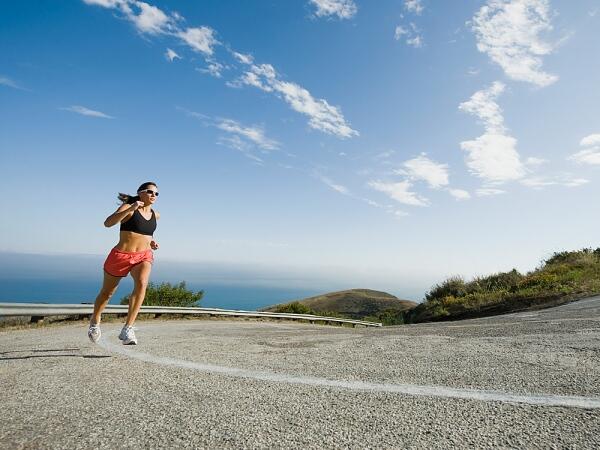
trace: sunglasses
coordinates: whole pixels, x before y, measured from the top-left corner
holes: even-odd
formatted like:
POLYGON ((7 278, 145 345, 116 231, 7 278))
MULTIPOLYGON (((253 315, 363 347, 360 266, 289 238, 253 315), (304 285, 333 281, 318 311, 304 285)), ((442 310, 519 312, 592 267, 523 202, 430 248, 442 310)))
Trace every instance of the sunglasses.
POLYGON ((159 196, 159 192, 151 190, 152 189, 146 189, 144 190, 138 191, 138 193, 144 193, 158 197, 159 196))

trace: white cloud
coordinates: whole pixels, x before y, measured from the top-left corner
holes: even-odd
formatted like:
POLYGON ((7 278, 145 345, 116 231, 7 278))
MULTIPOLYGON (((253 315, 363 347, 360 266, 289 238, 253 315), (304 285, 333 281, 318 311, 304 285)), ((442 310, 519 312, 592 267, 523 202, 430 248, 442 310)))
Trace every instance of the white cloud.
POLYGON ((465 190, 459 189, 448 189, 448 191, 452 196, 458 200, 467 200, 471 198, 471 196, 469 192, 465 190))
POLYGON ((207 73, 217 78, 221 78, 222 76, 222 71, 225 67, 224 65, 219 63, 215 61, 213 61, 208 64, 207 68, 201 69, 196 69, 199 71, 203 73, 207 73))
POLYGON ((504 131, 504 119, 502 115, 502 111, 496 101, 497 97, 504 91, 505 87, 503 83, 496 81, 487 89, 478 91, 466 102, 460 103, 459 108, 460 110, 474 115, 479 118, 481 123, 485 126, 486 130, 500 131, 504 131))
POLYGON ((332 16, 336 16, 341 19, 350 19, 356 14, 357 8, 353 0, 310 0, 310 3, 317 8, 316 13, 317 17, 332 16))
POLYGON ((114 8, 120 6, 127 1, 123 0, 83 0, 85 4, 92 5, 96 5, 101 6, 107 8, 114 8))
POLYGON ((380 153, 374 156, 373 159, 378 160, 386 160, 395 154, 397 152, 394 150, 389 150, 380 153))
POLYGON ((325 184, 335 191, 340 193, 344 195, 351 195, 349 190, 344 186, 336 183, 332 181, 332 180, 325 176, 315 173, 315 176, 318 178, 325 184))
POLYGON ((398 25, 395 30, 394 39, 398 41, 405 37, 405 42, 406 44, 415 48, 423 47, 423 39, 418 28, 415 24, 411 22, 407 28, 401 25, 398 25))
POLYGON ((209 56, 213 54, 213 48, 218 42, 214 36, 214 31, 211 27, 201 26, 203 27, 188 28, 184 31, 180 31, 176 34, 194 50, 198 52, 203 53, 209 56))
POLYGON ((537 167, 542 165, 548 162, 546 159, 534 157, 528 157, 525 161, 525 165, 529 167, 537 167))
POLYGON ((76 113, 82 115, 92 117, 110 119, 115 118, 102 112, 90 109, 82 106, 76 105, 72 105, 72 106, 60 108, 59 109, 76 113))
POLYGON ((592 134, 590 135, 585 137, 580 141, 580 145, 583 146, 591 146, 600 145, 600 134, 592 134))
POLYGON ((143 1, 133 0, 83 0, 85 4, 101 6, 107 8, 117 9, 121 11, 127 19, 131 21, 138 30, 143 33, 156 34, 168 33, 176 29, 176 22, 181 17, 177 14, 169 15, 160 9, 143 1))
MULTIPOLYGON (((242 76, 239 81, 244 84, 256 87, 264 91, 269 92, 273 92, 273 88, 269 85, 261 81, 260 75, 255 72, 245 72, 242 76)), ((253 67, 259 67, 258 65, 253 67)))
POLYGON ((495 81, 489 88, 477 92, 467 101, 460 104, 458 109, 476 116, 484 126, 486 132, 474 140, 464 141, 460 143, 461 148, 467 152, 466 162, 471 172, 477 176, 489 182, 501 182, 519 179, 526 175, 526 170, 516 149, 517 140, 508 134, 504 126, 504 121, 500 107, 496 102, 497 96, 504 91, 504 84, 495 81))
POLYGON ((565 181, 564 180, 563 185, 569 187, 575 187, 583 185, 589 183, 590 181, 586 179, 582 178, 573 178, 565 181))
POLYGON ((273 150, 279 147, 279 143, 276 141, 266 137, 263 129, 256 126, 252 127, 246 127, 231 119, 222 119, 217 122, 215 126, 220 129, 227 132, 244 138, 252 142, 259 147, 266 150, 273 150))
MULTIPOLYGON (((245 126, 232 119, 226 118, 212 118, 204 114, 189 110, 182 107, 177 107, 177 109, 183 112, 188 116, 199 120, 204 126, 216 128, 229 134, 228 136, 219 138, 218 143, 222 145, 226 145, 241 151, 247 152, 254 147, 259 147, 265 153, 268 151, 278 149, 280 146, 279 142, 266 136, 264 129, 258 126, 245 126)), ((257 157, 252 158, 257 160, 257 157)))
POLYGON ((487 4, 482 7, 472 19, 472 28, 476 34, 478 50, 487 54, 493 62, 499 65, 510 79, 529 82, 541 87, 554 83, 559 78, 541 70, 543 56, 551 53, 554 49, 552 45, 542 40, 540 34, 553 28, 550 22, 549 2, 545 0, 488 0, 487 4))
POLYGON ((171 19, 163 11, 156 7, 141 1, 131 3, 139 8, 139 14, 130 13, 129 16, 137 28, 142 32, 150 34, 157 34, 166 32, 171 24, 171 19))
POLYGON ((208 122, 212 119, 209 116, 193 111, 187 109, 182 107, 177 106, 176 109, 181 111, 183 112, 190 117, 191 117, 195 118, 199 120, 206 126, 210 126, 212 125, 208 122))
POLYGON ((594 147, 596 148, 586 149, 582 150, 570 156, 569 159, 581 164, 600 165, 600 147, 594 147))
POLYGON ((259 157, 255 155, 251 152, 251 145, 247 142, 243 140, 237 135, 234 135, 226 137, 222 136, 217 140, 217 144, 225 146, 239 151, 246 157, 254 161, 261 166, 264 161, 259 157))
POLYGON ((222 145, 226 145, 232 148, 242 151, 246 151, 250 150, 251 146, 248 142, 243 140, 237 135, 230 136, 222 136, 218 138, 217 143, 222 145))
POLYGON ((368 198, 363 197, 354 195, 348 188, 335 182, 328 177, 321 174, 318 170, 314 170, 312 174, 315 177, 335 191, 343 195, 350 197, 354 199, 365 203, 373 207, 385 210, 388 213, 392 214, 397 217, 404 217, 409 215, 409 214, 400 210, 395 209, 392 205, 384 205, 374 201, 368 198))
POLYGON ((294 83, 282 81, 277 81, 273 86, 274 89, 282 94, 287 102, 295 110, 306 115, 310 118, 309 125, 313 128, 339 137, 346 138, 358 135, 357 131, 352 129, 345 121, 339 108, 328 104, 326 100, 313 98, 309 91, 294 83))
POLYGON ((394 38, 395 40, 399 40, 403 37, 402 36, 409 34, 409 30, 400 25, 398 25, 395 30, 394 38))
POLYGON ((176 53, 176 52, 169 48, 167 48, 167 52, 165 54, 166 59, 170 61, 171 62, 175 59, 181 59, 181 56, 176 53))
POLYGON ((25 89, 18 84, 18 83, 11 79, 7 77, 3 76, 0 75, 0 85, 6 86, 14 89, 25 90, 25 89))
POLYGON ((429 200, 414 192, 410 191, 412 184, 408 181, 404 181, 392 183, 388 183, 374 180, 368 183, 368 186, 376 190, 384 193, 396 201, 404 204, 416 206, 429 206, 429 200))
POLYGON ((415 36, 406 40, 407 45, 411 46, 415 48, 419 48, 423 46, 423 41, 422 36, 418 35, 416 36, 415 36))
POLYGON ((404 6, 406 10, 412 13, 419 15, 423 12, 424 8, 421 0, 405 0, 404 2, 404 6))
POLYGON ((586 147, 570 156, 567 158, 581 164, 600 165, 600 134, 592 134, 583 138, 580 142, 580 146, 586 147))
POLYGON ((240 62, 249 65, 253 63, 253 59, 252 55, 239 53, 234 51, 235 52, 232 52, 235 58, 240 62))
POLYGON ((487 196, 504 194, 506 191, 500 189, 492 188, 481 188, 476 190, 476 195, 480 197, 487 196))
POLYGON ((305 89, 295 83, 280 80, 273 66, 269 64, 262 64, 258 65, 252 64, 249 72, 245 72, 238 82, 244 84, 254 86, 267 92, 275 92, 281 95, 286 102, 296 111, 309 117, 309 127, 342 138, 348 138, 360 134, 347 124, 339 108, 331 105, 325 99, 316 99, 305 89))
POLYGON ((524 167, 520 161, 518 152, 516 150, 516 139, 510 136, 502 134, 487 133, 473 140, 460 142, 461 148, 468 152, 467 161, 467 165, 473 174, 488 181, 492 181, 501 182, 518 179, 525 175, 524 167))
POLYGON ((531 177, 521 180, 521 183, 526 186, 536 189, 540 189, 547 186, 557 185, 561 186, 570 187, 576 187, 580 186, 589 182, 589 180, 581 178, 577 178, 572 176, 568 174, 553 177, 543 176, 531 177))
POLYGON ((406 170, 396 171, 398 173, 404 175, 408 175, 411 180, 422 180, 428 183, 430 187, 436 189, 449 184, 448 175, 448 165, 446 164, 437 163, 430 159, 424 154, 403 163, 406 170))

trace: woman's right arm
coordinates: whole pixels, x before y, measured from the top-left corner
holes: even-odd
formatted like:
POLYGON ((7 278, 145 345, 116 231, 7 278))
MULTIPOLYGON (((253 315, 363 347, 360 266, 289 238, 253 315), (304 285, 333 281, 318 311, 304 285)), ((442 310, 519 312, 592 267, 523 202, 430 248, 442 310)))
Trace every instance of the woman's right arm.
POLYGON ((118 223, 120 223, 122 220, 130 215, 144 203, 139 201, 132 204, 126 204, 126 203, 122 205, 112 214, 104 220, 104 227, 111 227, 118 223))

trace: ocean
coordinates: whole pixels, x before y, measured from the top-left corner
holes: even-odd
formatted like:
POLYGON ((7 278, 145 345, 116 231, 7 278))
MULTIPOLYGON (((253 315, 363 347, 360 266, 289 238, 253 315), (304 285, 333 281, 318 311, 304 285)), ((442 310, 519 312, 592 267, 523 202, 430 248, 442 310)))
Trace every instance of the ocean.
MULTIPOLYGON (((61 279, 37 279, 0 279, 0 302, 63 303, 93 303, 101 285, 101 280, 61 279)), ((204 290, 204 296, 200 303, 201 307, 210 307, 228 309, 255 310, 267 306, 315 295, 323 292, 309 289, 269 287, 245 285, 231 285, 190 282, 186 284, 187 288, 193 291, 204 290)), ((133 288, 133 280, 129 277, 122 280, 115 294, 110 300, 110 304, 119 304, 121 298, 129 294, 133 288)))
MULTIPOLYGON (((320 286, 316 283, 299 279, 295 276, 251 266, 219 263, 189 263, 157 259, 152 270, 151 281, 157 284, 166 281, 176 284, 185 279, 187 288, 193 291, 204 290, 204 297, 199 304, 205 307, 251 310, 331 291, 334 286, 320 286)), ((63 303, 93 303, 101 287, 103 276, 102 266, 105 255, 47 255, 4 252, 0 251, 0 302, 63 303)), ((119 304, 121 299, 133 291, 133 279, 129 276, 121 280, 117 290, 111 299, 110 304, 119 304)))

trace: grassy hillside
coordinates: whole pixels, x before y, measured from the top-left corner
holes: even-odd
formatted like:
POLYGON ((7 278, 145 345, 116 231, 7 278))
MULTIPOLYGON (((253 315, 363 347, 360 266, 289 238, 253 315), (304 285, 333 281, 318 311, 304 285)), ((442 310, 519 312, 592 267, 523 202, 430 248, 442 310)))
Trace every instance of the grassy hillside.
POLYGON ((433 287, 425 296, 425 301, 402 315, 405 322, 420 322, 458 319, 491 315, 530 309, 537 309, 569 302, 575 299, 593 295, 600 294, 600 248, 594 250, 588 248, 577 251, 555 253, 534 270, 523 275, 516 270, 475 278, 467 283, 462 277, 452 277, 433 287))
POLYGON ((352 289, 343 291, 334 292, 283 304, 274 305, 262 310, 266 311, 302 313, 324 315, 377 321, 381 321, 388 316, 397 316, 399 312, 405 311, 416 306, 415 302, 400 299, 388 293, 366 289, 352 289))

